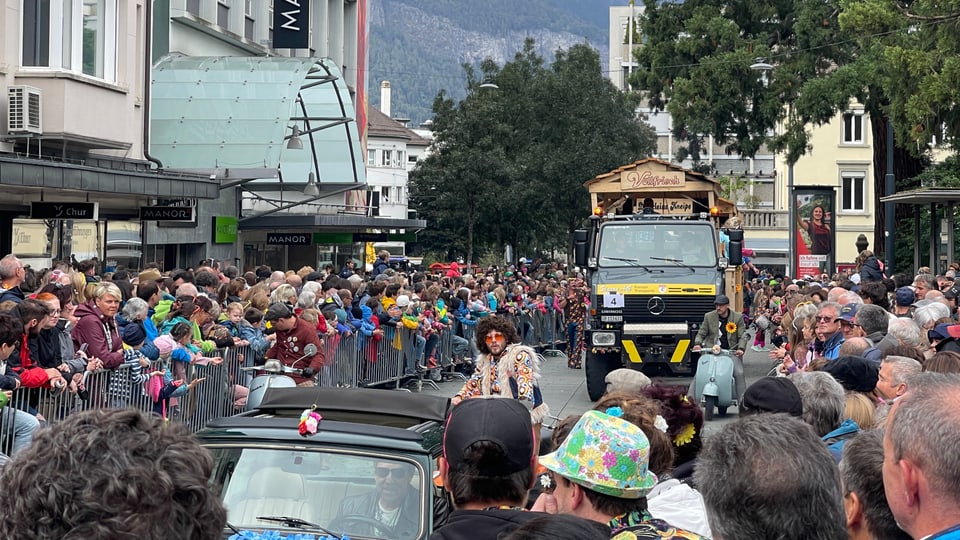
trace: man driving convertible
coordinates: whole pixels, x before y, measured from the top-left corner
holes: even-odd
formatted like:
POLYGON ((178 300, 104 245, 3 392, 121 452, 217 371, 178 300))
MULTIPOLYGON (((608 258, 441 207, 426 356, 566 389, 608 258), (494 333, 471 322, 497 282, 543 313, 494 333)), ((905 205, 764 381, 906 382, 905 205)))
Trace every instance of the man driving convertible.
POLYGON ((415 470, 411 464, 384 460, 375 463, 375 489, 367 493, 344 498, 340 505, 337 517, 331 522, 330 529, 336 532, 343 531, 351 535, 368 535, 402 539, 415 537, 419 528, 420 509, 417 491, 413 488, 411 483, 415 470))

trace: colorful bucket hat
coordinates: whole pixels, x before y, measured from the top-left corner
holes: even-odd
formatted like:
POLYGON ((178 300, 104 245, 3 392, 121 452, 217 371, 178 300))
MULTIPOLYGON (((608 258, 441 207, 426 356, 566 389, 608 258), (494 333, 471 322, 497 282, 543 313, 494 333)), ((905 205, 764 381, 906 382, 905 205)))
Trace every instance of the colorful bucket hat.
POLYGON ((636 499, 646 496, 657 482, 657 476, 648 470, 649 454, 649 441, 639 427, 621 418, 596 411, 588 411, 583 415, 557 450, 540 458, 540 462, 543 466, 581 486, 596 492, 624 499, 636 499))

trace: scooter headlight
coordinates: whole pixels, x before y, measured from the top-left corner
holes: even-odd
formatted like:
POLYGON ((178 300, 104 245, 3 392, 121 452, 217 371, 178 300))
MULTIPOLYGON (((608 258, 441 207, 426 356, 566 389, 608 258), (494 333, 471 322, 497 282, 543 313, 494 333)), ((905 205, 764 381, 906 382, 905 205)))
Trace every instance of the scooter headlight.
POLYGON ((275 359, 271 359, 266 361, 263 367, 264 371, 271 372, 282 372, 282 364, 279 360, 275 359))

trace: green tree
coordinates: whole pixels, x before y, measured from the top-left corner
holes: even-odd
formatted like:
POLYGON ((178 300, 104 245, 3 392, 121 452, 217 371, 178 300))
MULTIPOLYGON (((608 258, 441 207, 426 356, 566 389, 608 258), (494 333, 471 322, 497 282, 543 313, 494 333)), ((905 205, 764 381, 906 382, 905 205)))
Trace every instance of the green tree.
MULTIPOLYGON (((874 156, 874 194, 878 217, 873 246, 882 246, 882 204, 887 114, 893 112, 896 125, 903 125, 892 106, 915 92, 902 83, 902 73, 891 64, 883 42, 909 40, 911 21, 895 15, 901 4, 890 0, 857 1, 853 0, 791 0, 722 2, 718 0, 689 0, 681 3, 647 1, 643 21, 644 42, 637 54, 638 67, 631 81, 657 110, 667 109, 673 116, 675 138, 686 143, 677 156, 697 160, 707 135, 711 135, 731 153, 751 158, 765 145, 777 152, 784 152, 788 163, 794 163, 810 149, 809 125, 822 125, 849 108, 851 98, 856 98, 870 115, 874 156), (759 73, 750 67, 759 57, 772 65, 769 72, 759 73), (772 135, 779 124, 784 128, 772 135)), ((913 178, 923 169, 925 162, 901 126, 895 150, 895 173, 898 178, 913 178)))
POLYGON ((585 44, 558 52, 550 68, 536 52, 534 40, 528 40, 512 61, 500 67, 490 59, 481 63, 479 73, 465 65, 468 80, 466 98, 457 103, 442 92, 434 102, 435 153, 419 164, 411 178, 411 203, 431 225, 419 238, 426 250, 446 251, 459 250, 471 261, 480 248, 491 250, 499 257, 506 243, 512 244, 519 254, 565 248, 571 254, 570 234, 589 213, 589 199, 583 183, 601 173, 649 155, 655 146, 655 133, 635 117, 633 103, 603 77, 598 53, 585 44), (481 87, 484 81, 494 81, 497 88, 481 87))

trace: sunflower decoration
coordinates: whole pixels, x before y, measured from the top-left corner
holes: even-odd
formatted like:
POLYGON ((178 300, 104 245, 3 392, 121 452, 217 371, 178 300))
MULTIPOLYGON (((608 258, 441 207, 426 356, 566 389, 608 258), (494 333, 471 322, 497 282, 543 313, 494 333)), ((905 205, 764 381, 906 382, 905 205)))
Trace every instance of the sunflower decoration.
POLYGON ((731 321, 726 324, 725 329, 728 334, 732 334, 736 332, 737 330, 737 324, 732 321, 731 321))
POLYGON ((682 427, 678 433, 674 437, 673 441, 675 446, 681 446, 692 441, 696 432, 696 429, 693 423, 689 423, 682 427))

